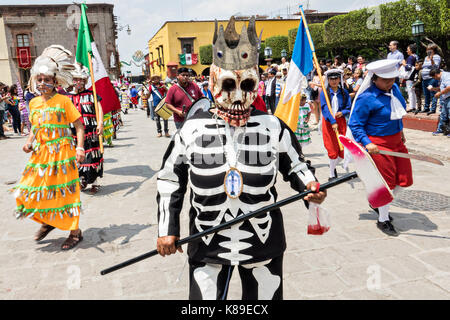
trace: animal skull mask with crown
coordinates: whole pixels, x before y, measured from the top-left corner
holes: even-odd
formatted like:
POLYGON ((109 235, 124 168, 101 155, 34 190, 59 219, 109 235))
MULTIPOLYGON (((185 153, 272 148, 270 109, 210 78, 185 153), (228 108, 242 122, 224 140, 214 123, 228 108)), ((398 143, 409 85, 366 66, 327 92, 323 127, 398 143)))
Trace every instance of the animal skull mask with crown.
POLYGON ((218 30, 218 24, 216 19, 215 26, 215 32, 213 42, 213 62, 210 68, 210 85, 215 101, 218 116, 233 126, 244 126, 247 122, 250 116, 251 111, 250 107, 257 97, 257 90, 259 79, 258 63, 259 57, 259 48, 260 40, 256 34, 255 21, 255 17, 252 17, 247 28, 244 23, 240 36, 236 31, 235 26, 235 18, 232 16, 225 31, 222 24, 218 30))

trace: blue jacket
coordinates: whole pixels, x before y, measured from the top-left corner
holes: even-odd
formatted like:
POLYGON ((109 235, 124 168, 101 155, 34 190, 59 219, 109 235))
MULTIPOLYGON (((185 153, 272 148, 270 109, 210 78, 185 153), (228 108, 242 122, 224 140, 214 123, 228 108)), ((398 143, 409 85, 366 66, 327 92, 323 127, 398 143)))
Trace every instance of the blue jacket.
MULTIPOLYGON (((361 143, 365 146, 372 142, 367 136, 386 136, 393 135, 403 130, 403 125, 402 120, 391 120, 391 98, 385 95, 384 92, 377 88, 375 84, 372 84, 367 90, 360 95, 356 101, 354 108, 350 117, 348 125, 351 130, 356 142, 361 143)), ((393 92, 406 110, 406 103, 401 93, 397 84, 394 84, 393 88, 393 92)))
POLYGON ((138 91, 134 88, 133 87, 130 91, 130 96, 132 97, 136 97, 138 95, 138 91))
MULTIPOLYGON (((350 113, 351 109, 351 99, 347 91, 348 90, 342 89, 342 90, 344 94, 344 96, 341 94, 341 89, 338 89, 337 93, 335 93, 330 88, 330 94, 329 98, 331 103, 333 98, 335 94, 337 94, 339 105, 339 107, 338 112, 342 112, 342 113, 344 117, 350 113), (345 95, 345 103, 344 101, 344 97, 345 95)), ((336 121, 329 111, 323 90, 320 95, 320 100, 322 112, 322 114, 325 120, 332 124, 336 124, 336 121)))

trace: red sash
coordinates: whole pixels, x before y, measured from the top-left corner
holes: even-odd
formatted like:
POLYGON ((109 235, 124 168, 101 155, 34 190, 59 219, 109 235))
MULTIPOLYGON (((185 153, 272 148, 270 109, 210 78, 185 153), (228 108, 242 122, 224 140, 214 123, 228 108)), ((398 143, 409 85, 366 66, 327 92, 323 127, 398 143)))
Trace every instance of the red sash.
MULTIPOLYGON (((387 155, 375 154, 376 155, 371 155, 379 171, 391 189, 393 189, 397 186, 406 187, 412 186, 413 182, 412 168, 410 159, 395 157, 387 155)), ((369 136, 369 138, 373 143, 377 145, 380 150, 384 150, 397 152, 408 153, 408 151, 401 138, 401 132, 388 136, 369 136)))

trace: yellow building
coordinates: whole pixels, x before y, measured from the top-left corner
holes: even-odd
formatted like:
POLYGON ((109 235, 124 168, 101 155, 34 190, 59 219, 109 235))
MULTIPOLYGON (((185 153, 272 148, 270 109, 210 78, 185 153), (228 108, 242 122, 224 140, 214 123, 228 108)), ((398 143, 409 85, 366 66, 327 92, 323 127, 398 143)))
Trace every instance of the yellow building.
MULTIPOLYGON (((198 63, 188 66, 199 75, 210 66, 200 64, 199 47, 212 44, 215 27, 215 20, 209 21, 167 21, 148 42, 150 67, 151 75, 159 75, 164 79, 167 75, 170 68, 174 70, 180 66, 179 55, 185 52, 198 55, 198 63)), ((262 41, 273 36, 288 35, 288 30, 299 27, 300 19, 256 19, 256 29, 258 36, 262 31, 262 41)), ((236 20, 236 31, 240 34, 244 23, 247 25, 248 21, 242 21, 236 20)), ((226 28, 228 20, 219 20, 217 24, 222 25, 226 28)))

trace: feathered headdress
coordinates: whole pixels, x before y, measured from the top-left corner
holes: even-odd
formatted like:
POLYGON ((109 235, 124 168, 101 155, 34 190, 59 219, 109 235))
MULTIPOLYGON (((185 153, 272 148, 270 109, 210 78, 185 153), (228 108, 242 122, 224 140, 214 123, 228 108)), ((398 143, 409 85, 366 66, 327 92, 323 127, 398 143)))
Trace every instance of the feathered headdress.
POLYGON ((88 79, 89 77, 89 69, 84 66, 79 64, 80 63, 75 63, 74 66, 74 70, 71 71, 72 77, 75 78, 88 79))
POLYGON ((36 88, 36 77, 40 74, 42 74, 55 77, 56 83, 64 88, 66 88, 72 85, 72 78, 71 71, 75 69, 74 65, 71 62, 72 53, 60 45, 51 45, 45 49, 42 53, 36 60, 31 70, 30 86, 30 90, 34 91, 36 88))

